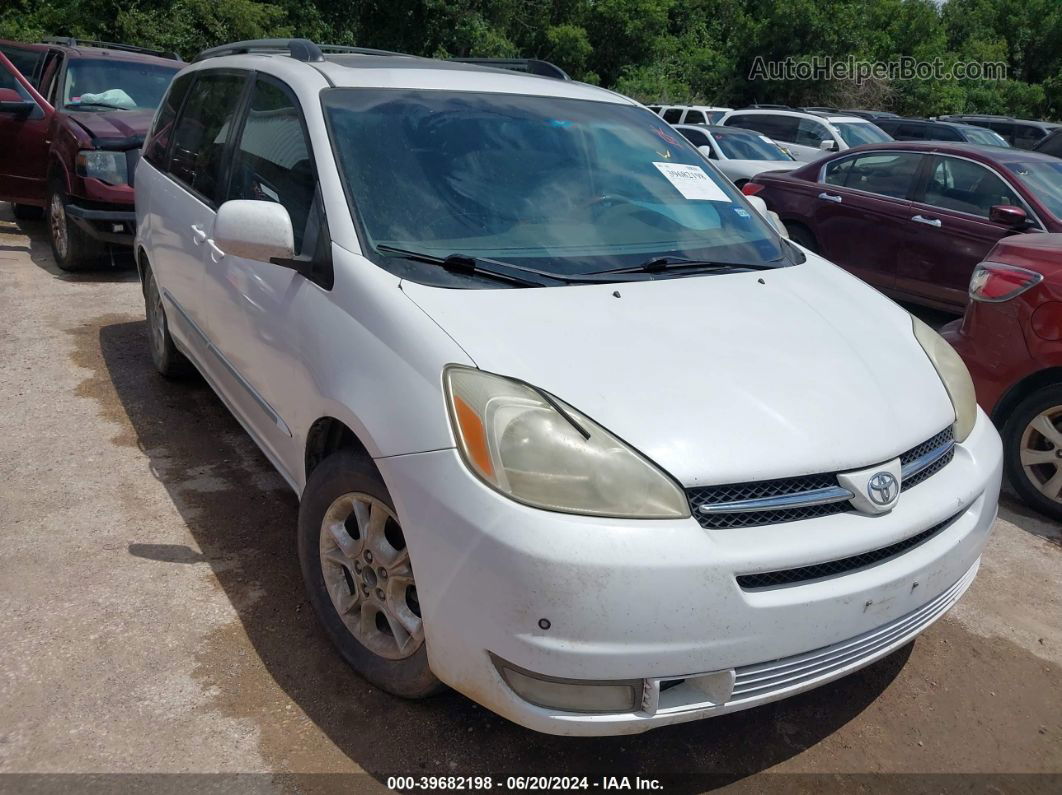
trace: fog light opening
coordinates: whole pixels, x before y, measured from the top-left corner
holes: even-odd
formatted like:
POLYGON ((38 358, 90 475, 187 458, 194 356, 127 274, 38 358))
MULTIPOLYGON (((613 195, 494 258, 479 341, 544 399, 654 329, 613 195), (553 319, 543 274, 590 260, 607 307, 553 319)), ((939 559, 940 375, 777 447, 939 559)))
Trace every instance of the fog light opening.
POLYGON ((643 685, 643 680, 589 681, 548 677, 522 669, 492 655, 492 659, 508 686, 523 700, 540 707, 568 712, 598 714, 635 712, 639 703, 643 685))

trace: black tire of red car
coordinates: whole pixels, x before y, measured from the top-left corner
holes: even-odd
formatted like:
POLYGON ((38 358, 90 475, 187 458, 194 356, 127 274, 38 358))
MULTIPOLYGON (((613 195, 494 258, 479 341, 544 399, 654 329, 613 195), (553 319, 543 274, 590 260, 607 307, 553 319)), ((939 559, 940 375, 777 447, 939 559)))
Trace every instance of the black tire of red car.
POLYGON ((44 212, 43 208, 31 205, 21 204, 12 204, 13 215, 16 219, 23 220, 40 220, 43 216, 44 212))
POLYGON ((46 211, 48 220, 49 238, 55 262, 61 270, 69 272, 83 270, 98 264, 104 251, 102 244, 87 234, 75 223, 71 220, 67 212, 67 199, 60 185, 54 184, 50 188, 46 211))
POLYGON ((145 268, 144 285, 145 309, 149 347, 154 365, 160 374, 171 379, 186 377, 194 372, 194 366, 176 347, 168 329, 168 323, 156 281, 150 268, 145 268))
POLYGON ((818 244, 813 233, 806 227, 800 223, 792 222, 785 222, 785 226, 791 240, 816 254, 820 253, 818 244))
POLYGON ((1026 472, 1021 460, 1024 437, 1031 424, 1042 414, 1058 408, 1058 415, 1062 418, 1062 383, 1039 389, 1022 400, 1009 415, 1003 427, 1004 465, 1010 483, 1023 501, 1040 512, 1057 520, 1062 520, 1062 501, 1050 498, 1041 491, 1031 477, 1041 478, 1040 483, 1045 482, 1052 474, 1050 468, 1054 467, 1056 472, 1062 470, 1062 447, 1049 445, 1041 434, 1034 430, 1029 431, 1036 434, 1041 447, 1046 450, 1054 450, 1057 457, 1057 464, 1045 464, 1033 466, 1033 476, 1026 472))
MULTIPOLYGON (((327 590, 322 562, 321 535, 326 514, 334 503, 346 494, 367 495, 381 502, 394 512, 394 504, 380 475, 370 460, 349 450, 341 450, 326 458, 311 473, 300 502, 298 526, 298 551, 302 573, 309 601, 328 636, 348 664, 365 679, 389 693, 406 698, 424 698, 445 690, 445 686, 433 675, 428 663, 426 643, 422 643, 417 651, 403 659, 388 659, 377 654, 358 640, 344 624, 327 590)), ((357 574, 352 570, 347 573, 357 579, 357 574)))

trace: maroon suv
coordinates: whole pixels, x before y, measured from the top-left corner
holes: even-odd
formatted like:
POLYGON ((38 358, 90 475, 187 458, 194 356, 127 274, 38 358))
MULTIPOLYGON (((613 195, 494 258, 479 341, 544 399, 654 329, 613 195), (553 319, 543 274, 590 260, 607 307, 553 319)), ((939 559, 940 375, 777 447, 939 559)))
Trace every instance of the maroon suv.
POLYGON ((974 268, 1001 238, 1021 233, 1062 232, 1062 159, 1024 150, 945 142, 890 142, 857 147, 823 158, 794 171, 761 173, 743 187, 745 194, 758 195, 782 218, 792 238, 890 295, 947 310, 961 312, 968 300, 967 288, 974 268))
POLYGON ((177 56, 123 45, 52 38, 36 45, 0 40, 0 200, 13 202, 17 218, 40 217, 42 207, 47 210, 51 243, 57 264, 64 270, 75 270, 97 263, 109 244, 132 245, 135 219, 132 182, 143 138, 168 85, 182 65, 177 56))

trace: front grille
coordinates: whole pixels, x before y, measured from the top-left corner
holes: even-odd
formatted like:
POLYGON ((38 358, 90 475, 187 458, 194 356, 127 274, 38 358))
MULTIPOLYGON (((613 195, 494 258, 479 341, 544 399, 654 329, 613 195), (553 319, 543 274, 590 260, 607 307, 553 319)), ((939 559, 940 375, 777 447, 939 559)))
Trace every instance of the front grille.
POLYGON ((946 520, 904 540, 885 547, 845 558, 791 569, 743 575, 737 577, 738 584, 744 589, 764 588, 803 582, 843 574, 890 559, 910 550, 940 532, 961 516, 962 511, 946 520))
MULTIPOLYGON (((705 513, 700 510, 703 506, 718 506, 750 500, 771 500, 838 487, 836 472, 751 482, 689 488, 686 492, 692 513, 704 529, 728 529, 761 526, 824 517, 854 510, 847 499, 826 504, 770 507, 765 506, 756 510, 705 513)), ((946 453, 924 468, 904 477, 901 487, 904 491, 921 483, 946 466, 954 456, 952 429, 948 428, 900 455, 901 467, 911 468, 920 458, 946 447, 946 453)))

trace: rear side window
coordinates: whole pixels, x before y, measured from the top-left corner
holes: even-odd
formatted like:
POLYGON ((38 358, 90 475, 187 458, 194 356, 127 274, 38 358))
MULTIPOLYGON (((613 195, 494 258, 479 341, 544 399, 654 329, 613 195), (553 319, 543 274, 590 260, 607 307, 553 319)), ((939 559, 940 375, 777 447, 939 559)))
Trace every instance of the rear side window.
POLYGON ((162 171, 168 171, 168 156, 174 121, 182 103, 195 77, 194 73, 181 76, 174 80, 157 114, 148 140, 143 151, 144 158, 162 171))
POLYGON ((270 79, 259 76, 256 81, 245 123, 235 152, 232 175, 227 199, 245 199, 276 202, 284 206, 292 220, 296 253, 301 253, 307 238, 307 229, 318 216, 313 210, 317 179, 310 146, 305 133, 301 112, 294 98, 279 84, 270 79))
POLYGON ((1046 154, 1062 158, 1062 130, 1052 134, 1049 139, 1045 141, 1038 147, 1037 151, 1046 154))
POLYGON ((1044 130, 1038 126, 1026 124, 1016 124, 1014 131, 1013 145, 1023 148, 1030 149, 1034 147, 1046 134, 1044 130))
POLYGON ((174 128, 170 170, 171 175, 211 204, 217 204, 219 186, 222 178, 225 152, 245 82, 245 75, 216 72, 200 72, 190 92, 174 128))
POLYGON ((962 133, 955 128, 944 125, 931 125, 928 137, 933 140, 948 141, 960 141, 964 140, 962 133))
POLYGON ((682 116, 683 112, 683 108, 668 108, 663 113, 663 119, 669 123, 678 123, 682 116))
POLYGON ((926 137, 926 125, 915 123, 901 123, 896 131, 886 130, 898 140, 924 140, 926 137))
POLYGON ((689 124, 706 124, 707 122, 706 118, 703 112, 698 110, 691 110, 686 113, 684 121, 689 124))
POLYGON ((908 195, 924 156, 920 154, 891 152, 865 154, 832 162, 826 166, 824 181, 829 184, 856 189, 892 198, 903 199, 908 195))

